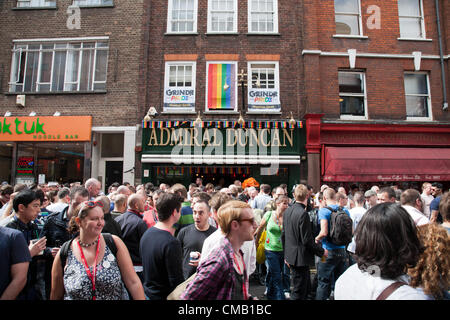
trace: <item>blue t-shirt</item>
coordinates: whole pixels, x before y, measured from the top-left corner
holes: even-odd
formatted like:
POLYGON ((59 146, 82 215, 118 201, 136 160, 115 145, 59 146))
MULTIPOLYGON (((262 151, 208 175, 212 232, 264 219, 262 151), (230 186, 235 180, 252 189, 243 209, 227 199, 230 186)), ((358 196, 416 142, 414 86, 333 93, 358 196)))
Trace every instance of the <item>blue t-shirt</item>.
POLYGON ((11 266, 15 264, 31 261, 31 256, 23 234, 19 231, 11 228, 0 227, 0 297, 11 281, 11 266))
MULTIPOLYGON (((440 199, 441 201, 441 196, 439 196, 432 200, 432 202, 430 204, 430 212, 432 212, 434 210, 439 211, 440 199)), ((442 217, 440 213, 440 211, 438 214, 437 221, 438 223, 442 223, 443 221, 442 217)))
MULTIPOLYGON (((325 208, 323 208, 318 211, 319 216, 319 221, 325 219, 328 221, 328 234, 330 231, 330 225, 331 211, 325 208)), ((322 238, 322 246, 324 249, 331 250, 336 249, 345 248, 345 246, 338 246, 328 242, 327 237, 322 238)), ((330 207, 335 210, 340 206, 336 205, 331 205, 328 207, 330 207)), ((349 215, 350 218, 350 214, 349 211, 345 208, 342 209, 349 215)))

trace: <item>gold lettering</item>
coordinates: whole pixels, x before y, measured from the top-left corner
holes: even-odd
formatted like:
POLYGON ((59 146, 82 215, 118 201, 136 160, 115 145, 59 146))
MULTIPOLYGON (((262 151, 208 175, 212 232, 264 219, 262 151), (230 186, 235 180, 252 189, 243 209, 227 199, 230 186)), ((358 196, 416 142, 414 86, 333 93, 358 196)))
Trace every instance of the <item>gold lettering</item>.
POLYGON ((184 130, 183 128, 184 134, 184 146, 193 146, 192 137, 191 133, 190 135, 190 130, 189 128, 185 128, 184 130))
POLYGON ((283 147, 286 147, 286 138, 287 138, 291 147, 293 147, 293 133, 294 129, 290 129, 290 133, 285 129, 283 129, 283 147))
POLYGON ((257 131, 259 131, 259 135, 261 146, 267 147, 270 146, 270 142, 266 143, 264 142, 266 141, 265 137, 265 133, 266 133, 270 130, 268 129, 264 129, 260 130, 257 131))
POLYGON ((202 145, 198 142, 198 138, 199 132, 197 128, 191 128, 191 146, 195 144, 195 146, 200 146, 202 145))
POLYGON ((213 132, 214 142, 213 141, 212 146, 216 147, 221 146, 220 141, 218 141, 218 133, 221 137, 221 133, 217 128, 213 128, 213 132))
POLYGON ((259 141, 258 136, 256 130, 252 129, 249 129, 250 135, 249 134, 250 147, 252 147, 254 146, 253 142, 256 142, 256 144, 259 148, 259 141))
POLYGON ((152 129, 150 138, 149 143, 148 145, 150 146, 154 145, 152 146, 158 146, 157 136, 156 134, 156 130, 154 129, 152 129), (154 141, 153 143, 151 142, 154 141))
POLYGON ((170 132, 168 128, 163 128, 161 129, 160 138, 160 146, 167 146, 169 144, 170 140, 170 132), (164 141, 164 133, 168 134, 167 135, 167 139, 168 140, 164 141))
POLYGON ((237 138, 236 133, 234 129, 228 129, 226 130, 227 134, 227 148, 228 146, 230 147, 235 146, 237 143, 237 138), (231 135, 233 135, 233 143, 231 143, 232 138, 231 135))
POLYGON ((211 142, 210 141, 209 129, 206 129, 203 135, 202 144, 202 146, 209 146, 211 142), (206 139, 207 143, 205 145, 205 141, 206 139))
POLYGON ((272 146, 280 147, 280 140, 279 133, 279 129, 276 129, 271 132, 273 132, 272 139, 272 146))
POLYGON ((242 129, 238 129, 238 142, 240 146, 245 147, 247 145, 248 141, 247 136, 247 132, 242 129), (242 141, 242 138, 244 138, 244 141, 242 141))
POLYGON ((180 129, 171 128, 171 142, 170 146, 178 145, 183 143, 183 129, 180 128, 180 129))

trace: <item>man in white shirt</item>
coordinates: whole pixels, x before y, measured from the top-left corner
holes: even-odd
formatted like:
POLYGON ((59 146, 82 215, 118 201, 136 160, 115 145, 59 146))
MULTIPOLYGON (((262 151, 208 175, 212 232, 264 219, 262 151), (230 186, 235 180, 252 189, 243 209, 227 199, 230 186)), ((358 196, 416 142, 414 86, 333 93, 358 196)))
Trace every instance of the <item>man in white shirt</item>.
POLYGON ((46 207, 47 210, 51 212, 60 212, 62 211, 69 205, 70 201, 70 189, 68 188, 63 188, 58 192, 57 197, 58 197, 58 201, 46 207))
POLYGON ((260 188, 260 192, 258 196, 255 197, 253 204, 252 209, 259 209, 264 210, 265 206, 273 199, 270 195, 271 189, 270 185, 264 184, 262 184, 260 188))
MULTIPOLYGON (((364 207, 364 203, 365 201, 363 193, 358 191, 353 196, 353 200, 355 204, 354 208, 349 210, 351 219, 352 219, 353 225, 353 235, 355 231, 357 226, 366 212, 367 211, 364 207)), ((352 241, 348 246, 346 250, 353 254, 355 253, 356 243, 354 238, 353 236, 352 241)), ((354 263, 353 258, 350 260, 353 264, 354 263)))
POLYGON ((431 213, 430 209, 430 205, 434 198, 432 194, 432 184, 428 182, 425 182, 422 186, 422 192, 421 196, 423 204, 423 209, 424 215, 428 218, 430 218, 431 213))
POLYGON ((423 205, 422 200, 420 194, 417 190, 413 189, 407 189, 402 193, 401 198, 401 204, 404 209, 408 212, 414 221, 417 226, 423 225, 429 223, 429 219, 423 214, 423 205))

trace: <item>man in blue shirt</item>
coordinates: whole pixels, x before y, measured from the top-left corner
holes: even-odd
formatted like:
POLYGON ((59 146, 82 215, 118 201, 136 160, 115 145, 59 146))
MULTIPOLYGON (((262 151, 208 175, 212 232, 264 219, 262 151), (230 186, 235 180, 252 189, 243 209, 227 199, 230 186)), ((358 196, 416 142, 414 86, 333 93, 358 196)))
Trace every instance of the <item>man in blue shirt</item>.
MULTIPOLYGON (((322 242, 322 247, 330 252, 325 260, 323 259, 319 262, 317 270, 318 280, 318 285, 316 295, 316 300, 327 300, 329 297, 333 283, 348 267, 348 258, 345 246, 339 246, 329 242, 328 236, 330 223, 331 211, 325 207, 319 210, 320 231, 319 235, 315 238, 316 243, 322 242)), ((336 193, 334 189, 328 188, 323 192, 323 197, 327 207, 329 207, 334 210, 338 209, 339 206, 336 200, 336 193)), ((342 208, 349 216, 351 216, 346 208, 342 208)))

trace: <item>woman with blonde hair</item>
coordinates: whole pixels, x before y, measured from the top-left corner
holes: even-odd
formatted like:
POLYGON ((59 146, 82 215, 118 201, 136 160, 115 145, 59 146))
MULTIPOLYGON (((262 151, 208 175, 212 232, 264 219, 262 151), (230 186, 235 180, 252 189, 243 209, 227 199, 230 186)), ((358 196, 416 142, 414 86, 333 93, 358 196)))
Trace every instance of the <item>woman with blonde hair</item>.
POLYGON ((55 258, 52 269, 52 285, 50 299, 55 300, 63 299, 68 300, 129 300, 125 286, 131 294, 134 300, 146 300, 142 284, 135 271, 128 251, 122 240, 116 236, 101 233, 105 223, 102 202, 87 201, 81 205, 77 215, 73 216, 69 224, 69 231, 73 234, 80 232, 78 236, 63 245, 55 258))
POLYGON ((411 278, 410 285, 415 288, 420 287, 425 294, 435 299, 450 299, 449 288, 450 290, 450 239, 445 229, 441 226, 435 223, 431 223, 418 227, 418 236, 424 248, 415 267, 408 270, 408 274, 411 278))

